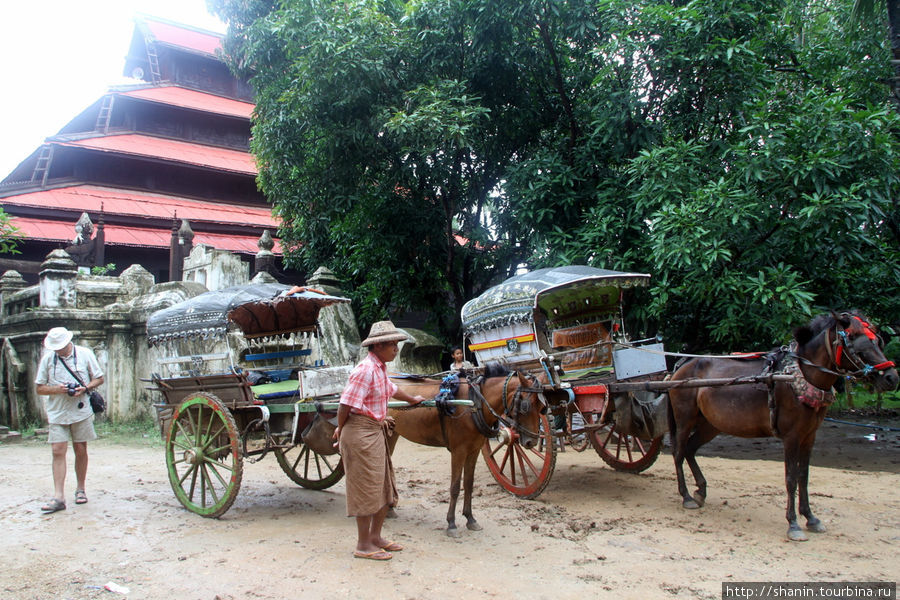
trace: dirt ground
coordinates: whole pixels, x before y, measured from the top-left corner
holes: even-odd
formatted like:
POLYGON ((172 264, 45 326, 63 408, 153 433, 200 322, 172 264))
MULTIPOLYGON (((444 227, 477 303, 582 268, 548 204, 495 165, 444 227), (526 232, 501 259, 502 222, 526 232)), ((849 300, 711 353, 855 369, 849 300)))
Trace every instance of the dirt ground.
POLYGON ((900 541, 900 434, 826 422, 817 441, 810 478, 812 508, 829 529, 804 543, 786 542, 785 497, 778 441, 719 438, 704 448, 701 464, 711 487, 707 505, 697 512, 681 509, 668 448, 651 468, 638 476, 614 472, 592 450, 560 452, 550 486, 537 500, 525 501, 509 495, 496 485, 482 462, 476 472, 475 516, 485 529, 452 539, 444 534, 448 495, 449 454, 444 450, 399 443, 394 459, 402 498, 398 519, 387 521, 386 536, 407 546, 388 563, 353 559, 355 526, 345 515, 343 482, 321 493, 298 488, 282 473, 273 457, 244 466, 243 485, 233 508, 220 519, 205 519, 181 509, 168 484, 162 447, 117 444, 102 440, 92 443, 87 505, 75 506, 70 470, 68 510, 45 516, 38 509, 51 491, 49 447, 38 440, 0 446, 0 565, 0 599, 73 599, 125 597, 134 599, 205 600, 327 598, 477 599, 484 598, 575 599, 720 598, 722 581, 896 581, 900 541), (128 588, 127 596, 102 589, 109 582, 128 588))

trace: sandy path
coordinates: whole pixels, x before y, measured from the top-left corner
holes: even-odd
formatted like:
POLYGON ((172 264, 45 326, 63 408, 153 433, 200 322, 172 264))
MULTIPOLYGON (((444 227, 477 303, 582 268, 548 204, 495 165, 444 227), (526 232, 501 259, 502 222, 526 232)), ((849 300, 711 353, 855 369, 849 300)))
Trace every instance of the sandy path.
POLYGON ((475 515, 485 529, 452 539, 445 536, 449 458, 447 451, 400 442, 395 457, 401 493, 400 519, 388 521, 385 533, 408 547, 388 563, 352 559, 355 525, 344 516, 343 482, 324 492, 307 491, 292 484, 271 457, 245 466, 242 489, 232 509, 219 520, 201 518, 180 508, 168 484, 162 447, 116 445, 102 440, 92 444, 88 491, 90 503, 45 517, 38 509, 50 489, 50 448, 38 441, 0 446, 0 521, 4 532, 0 541, 0 599, 114 598, 116 594, 100 589, 109 580, 129 588, 128 598, 177 600, 325 598, 498 598, 573 599, 720 598, 721 581, 897 580, 900 536, 900 444, 897 433, 880 434, 875 442, 863 438, 870 430, 825 425, 814 455, 810 489, 813 509, 830 530, 802 544, 785 541, 783 470, 776 440, 714 440, 701 463, 711 487, 707 505, 698 512, 681 509, 670 456, 665 452, 654 466, 639 476, 618 473, 603 464, 593 451, 560 453, 551 483, 539 499, 525 502, 504 493, 493 481, 482 463, 476 471, 475 515))

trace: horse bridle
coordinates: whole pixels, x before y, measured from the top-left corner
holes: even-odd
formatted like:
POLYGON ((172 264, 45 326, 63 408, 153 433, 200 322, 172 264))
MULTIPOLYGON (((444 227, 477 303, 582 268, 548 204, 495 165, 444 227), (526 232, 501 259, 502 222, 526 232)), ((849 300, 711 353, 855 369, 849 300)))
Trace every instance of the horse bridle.
MULTIPOLYGON (((895 362, 888 360, 875 365, 870 365, 865 362, 854 349, 850 342, 855 336, 864 335, 874 343, 879 338, 870 324, 855 316, 850 316, 851 319, 856 319, 859 323, 862 331, 853 335, 843 328, 836 322, 834 327, 828 330, 826 334, 826 346, 829 356, 838 371, 832 373, 836 375, 854 377, 864 377, 895 367, 895 362), (846 358, 853 368, 844 367, 842 363, 846 358), (833 340, 831 336, 832 329, 836 333, 833 340)), ((819 366, 820 370, 828 371, 819 366)))
POLYGON ((543 390, 536 377, 528 373, 524 373, 534 387, 518 387, 513 395, 512 402, 508 401, 509 392, 508 387, 511 380, 518 373, 514 371, 507 375, 503 385, 502 393, 503 409, 502 413, 497 413, 484 398, 475 381, 470 381, 470 390, 475 393, 476 410, 472 411, 472 416, 477 428, 486 437, 492 437, 496 436, 501 424, 506 427, 513 427, 529 435, 539 437, 539 433, 531 431, 518 424, 518 416, 531 410, 531 400, 523 397, 525 393, 535 393, 542 405, 542 412, 546 412, 547 403, 543 396, 543 390), (482 409, 486 407, 488 411, 496 420, 492 427, 488 427, 482 414, 482 409))
POLYGON ((531 410, 531 399, 526 397, 525 394, 534 394, 542 406, 541 411, 544 415, 547 410, 547 403, 543 395, 543 390, 537 378, 533 375, 528 373, 524 373, 525 377, 529 379, 531 387, 524 388, 520 385, 515 391, 512 401, 512 411, 510 414, 510 407, 507 402, 508 392, 508 385, 512 378, 517 372, 513 372, 508 375, 503 386, 503 398, 504 410, 503 415, 508 417, 518 430, 534 437, 539 437, 539 432, 530 431, 519 423, 518 419, 520 414, 528 414, 531 410))

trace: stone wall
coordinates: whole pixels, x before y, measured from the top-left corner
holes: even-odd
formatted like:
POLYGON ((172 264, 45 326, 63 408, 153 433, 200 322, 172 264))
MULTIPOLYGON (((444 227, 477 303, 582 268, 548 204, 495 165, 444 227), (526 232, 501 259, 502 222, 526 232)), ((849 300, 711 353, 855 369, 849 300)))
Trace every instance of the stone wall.
MULTIPOLYGON (((79 273, 74 261, 62 250, 53 250, 43 262, 38 285, 28 287, 19 273, 8 271, 0 277, 0 424, 19 429, 25 423, 46 422, 43 398, 34 391, 34 381, 46 333, 51 327, 64 326, 73 331, 75 343, 93 349, 107 377, 100 391, 108 401, 108 417, 114 421, 128 421, 155 414, 151 404, 160 400, 158 393, 147 389, 152 374, 170 375, 160 360, 179 354, 203 354, 228 352, 234 365, 249 346, 243 337, 234 333, 216 341, 198 340, 177 349, 165 346, 149 347, 146 337, 146 321, 152 313, 207 291, 207 287, 195 281, 172 282, 156 284, 152 275, 139 265, 132 265, 116 278, 79 273)), ((320 336, 311 359, 332 366, 354 364, 364 355, 354 314, 348 303, 324 308, 320 314, 320 336)), ((433 373, 439 369, 440 343, 423 332, 407 330, 414 340, 402 343, 400 355, 390 367, 394 372, 433 373)), ((319 269, 305 285, 336 295, 343 295, 334 276, 326 269, 319 269)), ((233 269, 221 276, 212 277, 219 284, 239 284, 233 269)), ((262 272, 254 280, 272 280, 270 275, 262 272)), ((220 263, 234 264, 217 255, 220 263)), ((185 279, 192 272, 185 264, 185 279)), ((211 254, 205 249, 201 254, 208 258, 211 254)))
POLYGON ((148 293, 154 285, 154 278, 141 266, 132 266, 117 277, 93 276, 79 273, 74 261, 62 250, 53 250, 43 262, 38 286, 27 287, 17 272, 7 272, 0 279, 0 389, 0 421, 18 429, 25 422, 43 422, 45 418, 43 397, 36 394, 33 383, 43 350, 42 341, 48 329, 63 325, 73 332, 75 343, 92 348, 106 375, 106 381, 99 391, 109 400, 108 416, 114 420, 129 420, 142 416, 149 409, 141 392, 138 377, 146 375, 141 367, 147 365, 144 349, 147 343, 141 344, 147 313, 135 309, 134 301, 148 293))

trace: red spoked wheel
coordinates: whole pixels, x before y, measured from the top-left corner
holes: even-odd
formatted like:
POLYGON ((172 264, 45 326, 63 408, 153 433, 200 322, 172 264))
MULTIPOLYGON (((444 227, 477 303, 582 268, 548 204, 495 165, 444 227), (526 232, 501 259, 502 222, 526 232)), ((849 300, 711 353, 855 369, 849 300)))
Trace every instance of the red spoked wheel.
POLYGON ((530 499, 537 497, 546 488, 555 467, 556 453, 549 421, 547 415, 541 415, 539 437, 538 441, 533 448, 527 448, 521 444, 517 433, 512 430, 501 430, 501 435, 496 438, 488 438, 482 448, 482 454, 493 477, 506 491, 521 498, 530 499))
POLYGON ((596 413, 585 413, 586 426, 590 428, 589 437, 591 444, 603 461, 618 471, 637 473, 644 471, 656 461, 661 451, 663 436, 649 439, 622 433, 616 430, 615 421, 610 412, 602 411, 603 421, 599 427, 594 428, 599 422, 600 416, 596 413))
POLYGON ((584 430, 585 421, 581 413, 577 412, 567 414, 567 430, 568 434, 566 440, 572 449, 578 452, 583 452, 590 444, 588 432, 584 430))

